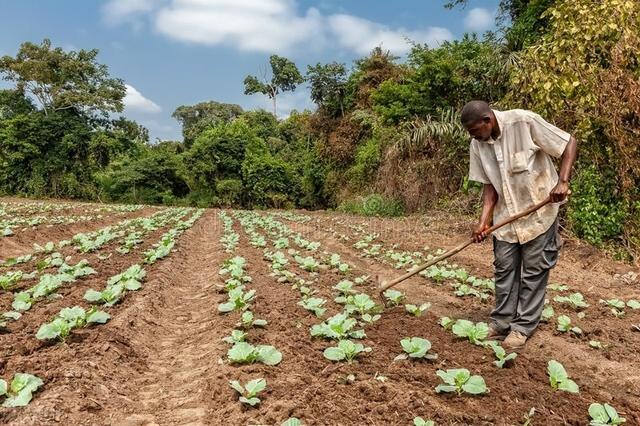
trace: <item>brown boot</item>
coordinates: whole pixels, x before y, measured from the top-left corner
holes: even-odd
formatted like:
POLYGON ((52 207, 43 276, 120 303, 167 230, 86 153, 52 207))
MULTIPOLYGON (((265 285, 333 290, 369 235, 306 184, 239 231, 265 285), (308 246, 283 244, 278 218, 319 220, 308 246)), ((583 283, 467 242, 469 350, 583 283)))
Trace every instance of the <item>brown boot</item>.
POLYGON ((490 325, 489 328, 489 333, 486 339, 487 340, 496 340, 500 341, 504 340, 507 335, 507 331, 500 331, 490 325))
POLYGON ((509 333, 503 343, 503 347, 513 350, 518 350, 524 348, 526 342, 528 337, 518 331, 514 330, 509 333))

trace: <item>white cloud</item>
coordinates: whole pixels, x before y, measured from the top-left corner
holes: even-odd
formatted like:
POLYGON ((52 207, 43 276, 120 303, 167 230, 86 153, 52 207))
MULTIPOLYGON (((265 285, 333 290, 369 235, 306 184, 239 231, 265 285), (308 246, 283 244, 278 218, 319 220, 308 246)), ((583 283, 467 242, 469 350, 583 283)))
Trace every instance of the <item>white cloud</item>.
POLYGON ((474 8, 470 10, 465 18, 464 25, 465 23, 465 28, 471 31, 482 32, 488 30, 493 26, 495 19, 494 13, 493 13, 486 9, 482 8, 474 8))
POLYGON ((242 50, 267 52, 284 51, 303 44, 322 34, 322 17, 316 8, 310 8, 304 16, 297 16, 295 3, 291 0, 174 0, 171 6, 163 8, 157 14, 155 24, 157 31, 177 40, 211 45, 222 44, 234 46, 242 50))
POLYGON ((135 30, 140 30, 143 26, 141 18, 144 15, 153 11, 159 4, 159 0, 109 0, 102 8, 103 21, 110 25, 116 25, 124 23, 130 23, 135 30))
POLYGON ((142 27, 141 16, 149 16, 157 32, 178 41, 209 45, 224 45, 247 51, 287 53, 295 49, 312 49, 320 47, 336 46, 361 54, 368 54, 370 50, 379 45, 397 54, 404 54, 411 48, 407 40, 433 45, 454 38, 450 31, 441 27, 430 27, 419 29, 392 28, 382 24, 344 13, 330 13, 327 5, 321 2, 320 6, 324 12, 312 7, 301 13, 295 0, 173 0, 167 3, 156 0, 111 0, 104 8, 105 21, 109 23, 131 23, 136 30, 142 27))
POLYGON ((439 27, 430 27, 424 30, 391 29, 384 25, 351 15, 341 14, 328 17, 329 27, 340 45, 360 54, 367 54, 375 47, 381 45, 385 49, 397 54, 403 54, 409 51, 411 47, 408 40, 433 46, 453 38, 453 34, 445 28, 439 27))
POLYGON ((129 110, 152 113, 156 113, 162 111, 159 105, 147 98, 142 95, 139 91, 129 84, 125 84, 127 92, 123 101, 126 109, 129 110))

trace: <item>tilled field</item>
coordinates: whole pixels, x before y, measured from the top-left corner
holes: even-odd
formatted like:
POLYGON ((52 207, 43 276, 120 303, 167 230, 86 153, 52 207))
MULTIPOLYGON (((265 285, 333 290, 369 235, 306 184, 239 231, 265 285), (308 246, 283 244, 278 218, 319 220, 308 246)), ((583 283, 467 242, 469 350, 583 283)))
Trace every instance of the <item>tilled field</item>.
MULTIPOLYGON (((36 375, 44 382, 25 408, 0 408, 0 422, 8 424, 55 424, 172 425, 186 424, 279 425, 283 424, 332 425, 411 425, 418 416, 441 425, 522 425, 533 407, 530 425, 588 425, 588 407, 594 402, 611 404, 630 425, 640 424, 640 312, 632 302, 640 299, 640 283, 626 266, 615 263, 573 241, 568 241, 552 275, 547 320, 515 359, 498 368, 493 348, 479 335, 475 343, 454 333, 457 320, 485 322, 493 304, 491 243, 475 245, 445 263, 401 284, 397 303, 379 297, 376 277, 392 278, 467 235, 466 219, 441 216, 415 216, 405 220, 367 219, 331 213, 260 212, 153 208, 138 206, 128 211, 108 211, 100 220, 18 230, 0 240, 0 277, 20 271, 23 276, 0 291, 0 310, 21 313, 19 319, 7 318, 0 340, 0 376, 9 382, 17 371, 36 375), (74 306, 88 310, 93 306, 109 314, 108 322, 74 328, 66 338, 37 339, 38 330, 63 309, 74 306), (435 392, 442 381, 435 372, 460 368, 482 377, 488 390, 480 395, 435 392), (142 288, 122 291, 118 300, 86 301, 87 290, 101 291, 118 285, 116 276, 139 264, 146 274, 132 277, 142 288), (559 361, 579 387, 579 394, 551 389, 547 368, 549 360, 559 361), (400 340, 411 337, 427 338, 437 359, 398 358, 404 351, 400 340), (323 354, 328 347, 336 347, 341 339, 368 347, 350 362, 328 360, 323 354), (254 379, 264 379, 266 385, 252 405, 238 401, 240 395, 228 382, 238 380, 242 386, 254 379), (84 260, 75 279, 51 288, 32 290, 47 275, 57 277, 69 272, 58 259, 71 268, 84 260), (572 321, 566 332, 558 331, 558 317, 572 321), (425 307, 420 315, 409 314, 406 304, 425 307)), ((6 210, 19 201, 9 200, 3 205, 6 210)))

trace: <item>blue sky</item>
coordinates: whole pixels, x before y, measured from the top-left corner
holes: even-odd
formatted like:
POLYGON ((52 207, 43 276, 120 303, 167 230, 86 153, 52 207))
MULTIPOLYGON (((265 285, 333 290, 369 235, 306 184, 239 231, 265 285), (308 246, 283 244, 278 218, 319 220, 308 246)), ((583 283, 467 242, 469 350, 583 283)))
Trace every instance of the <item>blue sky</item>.
MULTIPOLYGON (((0 55, 14 55, 22 41, 40 42, 44 38, 50 38, 54 45, 69 49, 100 49, 99 61, 108 65, 111 74, 123 79, 128 86, 125 115, 149 128, 152 139, 180 139, 180 126, 170 116, 177 106, 210 100, 240 104, 244 109, 271 108, 268 98, 243 95, 243 79, 248 74, 256 74, 266 65, 270 54, 275 53, 292 59, 303 72, 307 65, 335 60, 349 64, 379 44, 402 57, 408 51, 407 38, 435 46, 443 40, 460 38, 465 32, 482 32, 495 28, 494 18, 499 0, 471 0, 465 9, 446 10, 443 6, 446 0, 405 0, 383 1, 350 0, 79 0, 4 0, 0 10, 0 55)), ((314 108, 303 85, 294 93, 279 97, 279 115, 286 116, 291 109, 314 108)))

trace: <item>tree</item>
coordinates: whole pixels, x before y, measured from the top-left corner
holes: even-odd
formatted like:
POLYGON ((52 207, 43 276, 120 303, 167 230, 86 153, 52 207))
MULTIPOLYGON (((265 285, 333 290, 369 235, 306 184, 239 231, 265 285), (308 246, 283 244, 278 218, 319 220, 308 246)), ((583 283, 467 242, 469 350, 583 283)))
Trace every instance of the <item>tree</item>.
POLYGON ((194 105, 184 105, 180 106, 173 112, 172 117, 181 123, 183 129, 182 131, 185 144, 187 148, 191 146, 195 140, 204 130, 215 127, 223 123, 227 123, 243 113, 242 108, 238 105, 211 101, 198 103, 194 105))
POLYGON ((640 148, 638 141, 640 130, 640 81, 638 77, 638 52, 640 48, 640 3, 627 0, 575 0, 562 2, 546 11, 543 17, 549 21, 549 30, 538 43, 523 50, 520 60, 511 70, 511 89, 504 101, 505 105, 531 109, 574 134, 580 142, 580 156, 572 189, 575 194, 571 197, 569 215, 574 231, 592 241, 597 241, 614 236, 617 225, 625 226, 625 242, 632 252, 640 253, 640 223, 636 220, 640 215, 640 148), (618 204, 623 211, 628 204, 629 211, 615 212, 618 204), (600 215, 607 211, 606 220, 600 215))
POLYGON ((211 189, 215 188, 216 182, 222 179, 241 178, 241 166, 244 159, 247 144, 256 139, 254 132, 243 120, 235 120, 229 123, 225 123, 205 131, 198 137, 184 157, 185 165, 189 175, 190 186, 192 190, 211 189))
MULTIPOLYGON (((501 0, 498 9, 497 23, 501 31, 503 31, 507 50, 511 52, 515 52, 533 44, 547 31, 548 25, 548 21, 547 17, 543 16, 545 11, 556 4, 559 0, 501 0)), ((465 7, 468 5, 468 0, 449 0, 444 7, 451 9, 458 6, 465 7)))
POLYGON ((16 90, 6 90, 0 90, 0 120, 8 119, 18 114, 27 114, 37 110, 31 101, 31 100, 25 97, 24 94, 16 90))
POLYGON ((483 99, 491 103, 501 99, 507 87, 507 75, 500 53, 500 47, 493 39, 478 40, 476 36, 466 34, 462 39, 444 43, 437 48, 430 48, 425 45, 415 45, 409 56, 409 63, 413 68, 401 77, 384 81, 370 96, 374 103, 373 109, 388 123, 396 123, 414 117, 424 117, 428 115, 438 115, 440 110, 452 107, 461 108, 469 99, 483 99))
POLYGON ((110 77, 107 66, 96 62, 97 49, 65 52, 62 48, 52 48, 50 40, 45 39, 40 45, 27 42, 22 44, 15 58, 7 55, 0 59, 0 72, 5 80, 15 83, 18 91, 33 96, 41 105, 46 115, 53 111, 72 109, 89 114, 98 112, 106 117, 109 112, 121 112, 123 108, 123 99, 126 93, 124 82, 120 79, 110 77))
POLYGON ((249 74, 244 80, 244 84, 245 88, 244 93, 245 95, 260 93, 265 95, 272 100, 273 106, 273 113, 277 117, 277 105, 276 101, 278 93, 295 90, 298 84, 301 84, 304 80, 297 67, 293 62, 286 58, 276 55, 271 55, 270 59, 271 73, 271 79, 267 79, 266 71, 262 73, 261 79, 249 74))
POLYGON ((344 100, 346 85, 346 80, 347 72, 344 64, 334 62, 324 65, 318 63, 314 66, 309 65, 307 68, 307 80, 310 84, 311 96, 312 101, 321 108, 332 114, 337 111, 342 117, 344 114, 344 100))

